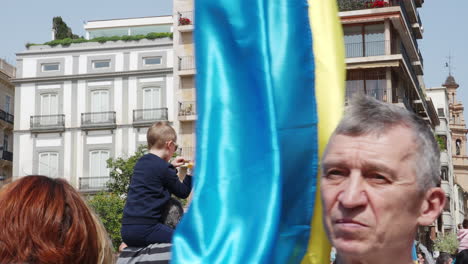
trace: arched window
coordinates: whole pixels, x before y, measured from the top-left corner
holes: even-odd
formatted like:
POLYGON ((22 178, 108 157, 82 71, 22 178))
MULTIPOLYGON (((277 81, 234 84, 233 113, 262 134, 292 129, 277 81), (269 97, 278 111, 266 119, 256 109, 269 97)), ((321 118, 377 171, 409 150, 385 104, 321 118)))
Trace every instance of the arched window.
POLYGON ((460 154, 461 152, 462 143, 460 139, 457 139, 456 142, 456 155, 462 155, 460 154))

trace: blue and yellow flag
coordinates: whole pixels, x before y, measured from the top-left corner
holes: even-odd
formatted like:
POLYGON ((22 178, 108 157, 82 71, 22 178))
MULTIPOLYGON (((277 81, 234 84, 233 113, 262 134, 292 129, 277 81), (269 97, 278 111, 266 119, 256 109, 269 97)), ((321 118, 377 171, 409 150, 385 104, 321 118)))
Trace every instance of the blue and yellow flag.
POLYGON ((173 240, 172 263, 298 263, 302 261, 310 263, 328 263, 329 246, 323 232, 318 189, 318 168, 319 154, 341 115, 344 97, 344 52, 341 29, 337 16, 336 1, 276 0, 195 0, 195 36, 197 76, 196 80, 198 116, 195 182, 193 201, 177 230, 173 240))

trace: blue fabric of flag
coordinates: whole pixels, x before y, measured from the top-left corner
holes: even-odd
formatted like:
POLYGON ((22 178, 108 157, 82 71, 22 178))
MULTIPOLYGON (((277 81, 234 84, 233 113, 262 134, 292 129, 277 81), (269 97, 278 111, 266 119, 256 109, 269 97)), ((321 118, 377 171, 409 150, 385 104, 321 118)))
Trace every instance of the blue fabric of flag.
POLYGON ((196 160, 194 197, 190 207, 176 231, 173 242, 173 263, 300 263, 307 248, 315 195, 318 151, 317 142, 317 118, 314 87, 314 59, 312 49, 312 36, 309 23, 307 1, 275 0, 196 0, 195 5, 196 80, 198 117, 196 131, 196 160))

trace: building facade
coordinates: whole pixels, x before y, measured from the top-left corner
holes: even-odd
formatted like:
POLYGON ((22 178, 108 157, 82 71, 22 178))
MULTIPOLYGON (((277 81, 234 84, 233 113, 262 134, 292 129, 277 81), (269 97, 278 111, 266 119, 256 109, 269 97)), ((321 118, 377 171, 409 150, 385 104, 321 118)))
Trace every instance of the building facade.
POLYGON ((195 145, 196 141, 195 132, 195 125, 197 118, 196 91, 195 86, 195 81, 196 69, 195 65, 194 40, 193 36, 195 23, 194 18, 194 4, 193 0, 173 0, 174 38, 174 80, 178 109, 178 121, 175 125, 179 135, 179 143, 181 146, 181 155, 186 158, 192 160, 195 158, 195 145))
POLYGON ((451 232, 457 230, 457 225, 463 221, 464 211, 463 203, 463 197, 460 204, 459 192, 460 187, 455 180, 455 173, 453 161, 453 147, 452 132, 450 126, 450 108, 448 91, 446 87, 427 88, 427 94, 432 100, 439 116, 439 124, 435 129, 435 134, 440 147, 441 177, 441 185, 446 195, 447 201, 443 211, 437 222, 438 222, 438 230, 444 233, 451 232))
POLYGON ((14 86, 11 81, 16 75, 16 68, 2 59, 0 59, 0 139, 1 145, 0 150, 0 187, 11 180, 12 176, 13 144, 14 101, 14 86))
POLYGON ((363 93, 382 101, 398 104, 418 114, 434 127, 438 122, 437 114, 430 100, 426 98, 423 77, 423 58, 419 50, 417 39, 422 39, 422 24, 418 11, 424 0, 388 0, 384 1, 352 0, 338 0, 339 14, 343 27, 345 44, 347 73, 346 84, 346 94, 347 98, 357 93, 363 93))
MULTIPOLYGON (((452 75, 449 75, 443 85, 447 89, 449 104, 449 109, 450 127, 452 134, 451 144, 453 164, 454 164, 455 181, 457 184, 456 189, 459 203, 458 208, 463 208, 463 212, 466 212, 467 204, 466 205, 468 185, 468 158, 466 145, 467 141, 466 135, 468 131, 463 113, 464 109, 463 103, 457 100, 457 90, 459 86, 452 75)), ((459 214, 457 220, 457 224, 461 223, 465 218, 465 214, 459 214)))
MULTIPOLYGON (((146 129, 154 122, 161 120, 173 123, 177 121, 176 101, 174 96, 173 69, 173 40, 168 38, 133 41, 108 41, 104 43, 91 42, 52 47, 45 45, 30 46, 26 51, 17 54, 17 75, 14 81, 16 86, 15 111, 19 117, 14 127, 14 163, 13 178, 31 174, 40 174, 52 177, 63 177, 83 192, 101 190, 109 178, 109 171, 106 167, 106 160, 111 157, 124 157, 132 155, 140 144, 146 144, 146 129)), ((172 30, 172 16, 160 17, 91 21, 85 25, 87 38, 102 37, 118 34, 127 35, 143 34, 157 30, 172 30)))

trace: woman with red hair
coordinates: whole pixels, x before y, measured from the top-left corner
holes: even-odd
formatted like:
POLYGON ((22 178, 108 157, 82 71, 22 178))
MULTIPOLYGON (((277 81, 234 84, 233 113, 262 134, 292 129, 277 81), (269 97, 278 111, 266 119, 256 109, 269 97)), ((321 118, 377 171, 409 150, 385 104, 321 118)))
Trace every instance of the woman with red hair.
POLYGON ((53 179, 43 176, 26 176, 11 183, 0 189, 0 263, 30 263, 105 264, 114 262, 111 243, 104 228, 97 217, 75 189, 63 179, 53 179))

